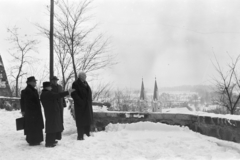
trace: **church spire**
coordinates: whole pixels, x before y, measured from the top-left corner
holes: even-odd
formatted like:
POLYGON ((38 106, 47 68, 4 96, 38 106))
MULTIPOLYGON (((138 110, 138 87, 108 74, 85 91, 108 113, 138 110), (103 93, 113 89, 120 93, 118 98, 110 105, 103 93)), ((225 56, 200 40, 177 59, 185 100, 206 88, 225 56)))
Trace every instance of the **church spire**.
POLYGON ((145 91, 144 86, 143 79, 142 77, 142 82, 140 96, 140 100, 145 100, 145 91))
POLYGON ((157 101, 158 99, 158 88, 157 84, 156 77, 155 78, 154 90, 153 97, 153 101, 157 101))

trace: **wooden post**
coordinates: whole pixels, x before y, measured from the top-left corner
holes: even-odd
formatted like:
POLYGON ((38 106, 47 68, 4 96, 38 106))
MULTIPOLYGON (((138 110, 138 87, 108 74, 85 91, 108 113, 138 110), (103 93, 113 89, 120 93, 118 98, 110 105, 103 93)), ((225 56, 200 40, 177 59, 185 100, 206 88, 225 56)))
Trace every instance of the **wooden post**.
POLYGON ((54 49, 53 44, 54 46, 53 40, 54 26, 53 28, 54 24, 54 0, 51 0, 50 13, 50 80, 53 77, 54 73, 54 49))

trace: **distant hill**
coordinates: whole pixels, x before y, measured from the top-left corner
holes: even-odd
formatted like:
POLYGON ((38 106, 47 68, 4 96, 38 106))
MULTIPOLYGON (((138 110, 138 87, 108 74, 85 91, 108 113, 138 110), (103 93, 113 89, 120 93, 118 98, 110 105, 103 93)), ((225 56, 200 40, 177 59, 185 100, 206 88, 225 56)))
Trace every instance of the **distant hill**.
POLYGON ((214 90, 214 86, 208 85, 192 85, 194 86, 190 85, 181 85, 183 86, 167 87, 160 87, 159 90, 160 92, 175 91, 179 91, 184 92, 182 91, 189 92, 213 92, 214 90))

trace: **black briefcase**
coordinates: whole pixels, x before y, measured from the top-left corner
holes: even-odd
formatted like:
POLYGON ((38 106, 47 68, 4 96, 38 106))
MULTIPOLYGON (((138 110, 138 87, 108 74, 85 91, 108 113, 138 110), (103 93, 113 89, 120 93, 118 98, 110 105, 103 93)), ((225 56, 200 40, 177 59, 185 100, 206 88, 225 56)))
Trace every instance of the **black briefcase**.
POLYGON ((16 121, 16 127, 17 131, 20 130, 24 129, 24 117, 20 117, 22 118, 17 118, 16 121))

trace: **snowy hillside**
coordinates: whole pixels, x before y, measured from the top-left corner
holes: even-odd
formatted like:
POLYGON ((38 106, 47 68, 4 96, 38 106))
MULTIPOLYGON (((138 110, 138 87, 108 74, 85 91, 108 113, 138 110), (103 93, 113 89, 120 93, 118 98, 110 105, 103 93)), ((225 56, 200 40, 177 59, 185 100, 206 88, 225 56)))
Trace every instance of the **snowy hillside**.
POLYGON ((45 148, 43 143, 39 146, 31 147, 25 142, 23 132, 23 131, 15 131, 15 118, 20 117, 19 111, 15 111, 9 112, 4 110, 0 110, 0 160, 124 160, 194 160, 240 160, 240 145, 232 142, 227 142, 195 133, 184 127, 172 126, 159 123, 142 122, 131 124, 110 124, 106 127, 106 131, 94 133, 94 137, 85 137, 85 141, 77 141, 76 136, 77 138, 75 124, 69 112, 69 110, 65 109, 65 129, 62 141, 54 148, 45 148))

